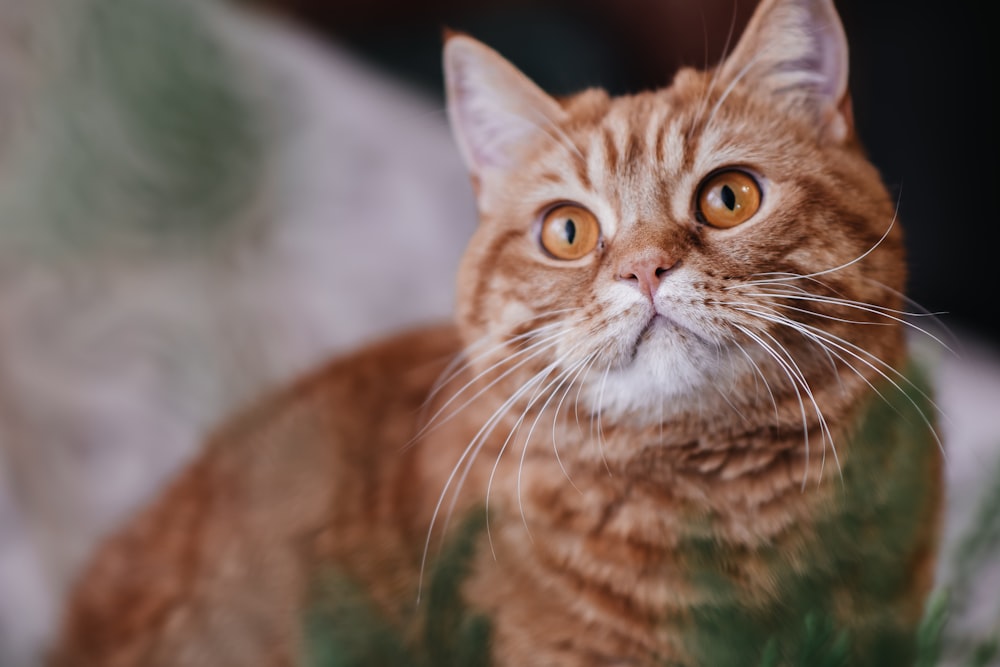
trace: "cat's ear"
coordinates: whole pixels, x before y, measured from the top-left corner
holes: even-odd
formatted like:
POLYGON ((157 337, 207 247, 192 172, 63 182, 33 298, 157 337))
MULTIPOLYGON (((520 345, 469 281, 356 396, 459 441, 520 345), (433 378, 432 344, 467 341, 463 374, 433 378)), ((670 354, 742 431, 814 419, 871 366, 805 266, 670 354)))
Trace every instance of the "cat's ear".
POLYGON ((524 150, 534 142, 547 140, 551 135, 551 127, 564 119, 565 113, 558 103, 500 55, 476 40, 461 34, 446 35, 444 51, 444 65, 448 111, 452 128, 461 153, 475 180, 479 180, 485 172, 493 168, 505 169, 514 165, 524 150))
POLYGON ((837 142, 844 141, 853 131, 848 90, 848 46, 841 22, 832 0, 763 0, 757 8, 735 49, 722 65, 721 79, 730 83, 740 80, 773 96, 777 104, 785 108, 800 107, 813 115, 824 138, 837 142))

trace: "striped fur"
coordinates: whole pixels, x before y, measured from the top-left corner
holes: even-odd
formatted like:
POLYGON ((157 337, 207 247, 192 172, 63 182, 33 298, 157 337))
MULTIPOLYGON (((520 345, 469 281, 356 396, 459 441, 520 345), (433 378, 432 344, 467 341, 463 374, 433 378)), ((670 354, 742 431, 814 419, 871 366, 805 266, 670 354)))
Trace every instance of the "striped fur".
MULTIPOLYGON (((408 334, 344 358, 246 415, 220 434, 208 451, 162 500, 105 549, 82 580, 54 661, 58 664, 290 664, 303 656, 295 616, 321 573, 332 571, 361 590, 417 664, 437 664, 432 656, 478 655, 473 649, 441 648, 434 627, 463 628, 461 619, 488 619, 490 660, 497 665, 795 665, 827 626, 846 639, 829 643, 853 665, 907 665, 932 573, 941 466, 929 399, 906 360, 901 317, 905 259, 894 204, 853 134, 846 86, 846 48, 832 4, 817 0, 765 0, 731 57, 714 71, 682 70, 668 89, 615 99, 593 89, 559 102, 547 96, 498 55, 466 36, 451 36, 445 50, 451 119, 478 193, 481 221, 460 268, 457 325, 408 334), (733 229, 711 229, 695 213, 699 183, 722 168, 737 166, 755 175, 763 192, 761 210, 733 229), (558 261, 539 246, 539 220, 560 201, 586 206, 601 223, 601 241, 582 259, 558 261), (442 609, 421 594, 463 517, 486 514, 487 525, 459 569, 460 611, 442 609), (635 289, 640 266, 657 266, 654 291, 635 289)), ((370 664, 388 645, 378 638, 366 652, 320 651, 333 664, 370 664)), ((352 623, 346 593, 331 593, 339 624, 352 623)))

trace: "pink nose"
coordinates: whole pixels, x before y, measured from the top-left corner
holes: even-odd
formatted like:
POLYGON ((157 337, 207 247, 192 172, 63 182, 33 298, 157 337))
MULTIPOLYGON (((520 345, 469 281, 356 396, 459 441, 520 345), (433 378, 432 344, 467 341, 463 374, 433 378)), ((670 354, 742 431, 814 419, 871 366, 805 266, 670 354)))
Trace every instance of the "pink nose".
POLYGON ((664 254, 653 254, 640 257, 633 257, 621 263, 617 278, 621 280, 634 284, 638 289, 652 300, 663 278, 678 262, 664 254))

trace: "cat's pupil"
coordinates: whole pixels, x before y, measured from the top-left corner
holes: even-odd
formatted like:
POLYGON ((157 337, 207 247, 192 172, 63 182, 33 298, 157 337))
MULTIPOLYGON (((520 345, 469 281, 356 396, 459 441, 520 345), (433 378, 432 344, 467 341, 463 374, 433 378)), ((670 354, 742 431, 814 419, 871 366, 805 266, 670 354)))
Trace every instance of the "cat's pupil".
POLYGON ((735 192, 728 185, 724 185, 721 190, 721 198, 724 205, 731 211, 735 210, 736 202, 735 192))
POLYGON ((572 246, 576 235, 576 225, 572 219, 567 219, 565 225, 565 231, 567 243, 572 246))

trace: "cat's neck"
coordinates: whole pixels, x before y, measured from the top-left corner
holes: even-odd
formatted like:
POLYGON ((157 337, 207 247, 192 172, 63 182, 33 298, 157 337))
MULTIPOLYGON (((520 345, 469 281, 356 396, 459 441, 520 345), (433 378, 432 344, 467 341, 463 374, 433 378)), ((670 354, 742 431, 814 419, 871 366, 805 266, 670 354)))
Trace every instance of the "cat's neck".
MULTIPOLYGON (((840 470, 852 457, 847 429, 829 429, 826 424, 852 425, 864 408, 857 376, 831 377, 828 383, 812 387, 811 399, 790 390, 787 396, 774 392, 755 395, 746 390, 742 404, 731 400, 711 409, 637 416, 603 415, 590 412, 570 394, 549 401, 530 396, 507 404, 511 389, 471 370, 455 377, 438 391, 428 410, 435 418, 412 452, 417 461, 405 471, 408 480, 417 470, 421 481, 408 487, 424 490, 412 502, 423 507, 417 525, 430 525, 434 533, 446 529, 449 516, 460 516, 470 508, 487 507, 492 516, 519 517, 528 526, 537 518, 548 532, 562 526, 569 516, 587 517, 578 535, 594 534, 610 508, 627 516, 686 517, 689 510, 718 517, 726 527, 723 538, 741 542, 749 533, 761 540, 782 530, 795 518, 782 510, 780 518, 765 510, 794 495, 799 506, 802 494, 837 484, 840 470)), ((656 530, 656 534, 669 535, 677 531, 656 530)))

